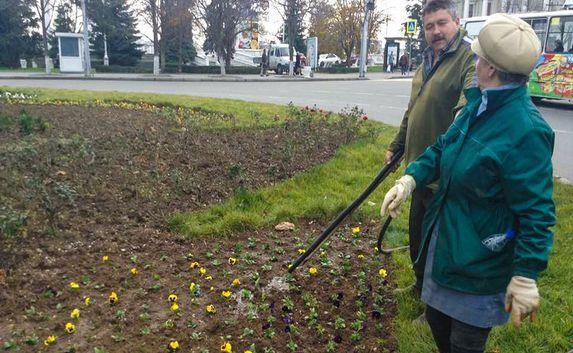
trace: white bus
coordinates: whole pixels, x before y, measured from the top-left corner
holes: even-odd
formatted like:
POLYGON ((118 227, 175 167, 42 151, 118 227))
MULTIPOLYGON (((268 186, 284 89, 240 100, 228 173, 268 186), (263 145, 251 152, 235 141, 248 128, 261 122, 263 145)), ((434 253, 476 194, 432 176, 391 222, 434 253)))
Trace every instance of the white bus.
MULTIPOLYGON (((542 45, 542 53, 530 78, 529 85, 529 90, 532 97, 538 99, 542 98, 573 99, 573 10, 561 10, 563 11, 531 13, 511 14, 530 24, 539 38, 542 45)), ((475 38, 479 33, 487 17, 473 17, 462 20, 462 24, 470 37, 475 38)))

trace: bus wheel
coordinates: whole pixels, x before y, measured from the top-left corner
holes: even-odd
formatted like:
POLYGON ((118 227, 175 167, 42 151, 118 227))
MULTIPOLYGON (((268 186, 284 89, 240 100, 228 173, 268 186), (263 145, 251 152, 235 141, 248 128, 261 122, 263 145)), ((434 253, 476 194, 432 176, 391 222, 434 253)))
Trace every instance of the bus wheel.
POLYGON ((277 73, 278 75, 282 75, 283 74, 283 70, 282 65, 278 64, 277 67, 277 73))

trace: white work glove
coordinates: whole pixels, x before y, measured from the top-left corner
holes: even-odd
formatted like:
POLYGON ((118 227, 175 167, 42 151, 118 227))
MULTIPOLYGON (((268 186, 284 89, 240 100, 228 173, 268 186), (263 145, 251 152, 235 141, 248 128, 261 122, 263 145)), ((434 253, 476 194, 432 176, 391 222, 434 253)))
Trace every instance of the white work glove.
POLYGON ((381 216, 384 217, 387 212, 389 213, 392 218, 396 218, 400 214, 399 210, 401 205, 411 194, 416 187, 416 183, 413 177, 409 175, 405 175, 397 180, 395 184, 386 194, 381 207, 381 216))
POLYGON ((520 327, 522 321, 529 315, 531 315, 531 321, 534 321, 540 304, 540 298, 538 289, 535 280, 520 276, 513 276, 506 290, 505 305, 505 310, 510 313, 511 321, 516 328, 520 327))

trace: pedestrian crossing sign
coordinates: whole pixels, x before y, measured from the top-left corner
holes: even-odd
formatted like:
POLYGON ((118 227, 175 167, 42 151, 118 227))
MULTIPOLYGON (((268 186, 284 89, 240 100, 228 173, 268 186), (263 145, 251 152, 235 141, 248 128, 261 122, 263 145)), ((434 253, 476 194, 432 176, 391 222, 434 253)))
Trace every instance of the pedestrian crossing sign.
POLYGON ((415 34, 416 29, 417 25, 417 20, 415 19, 408 19, 406 23, 406 34, 415 34))

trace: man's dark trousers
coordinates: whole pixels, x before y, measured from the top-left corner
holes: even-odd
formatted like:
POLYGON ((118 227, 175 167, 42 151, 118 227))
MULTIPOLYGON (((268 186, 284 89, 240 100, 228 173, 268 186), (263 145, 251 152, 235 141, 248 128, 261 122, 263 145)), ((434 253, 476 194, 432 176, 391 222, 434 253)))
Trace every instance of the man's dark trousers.
MULTIPOLYGON (((410 254, 412 263, 414 264, 418 256, 422 239, 422 222, 427 209, 433 196, 433 191, 426 187, 421 188, 417 188, 413 191, 409 218, 409 234, 410 254)), ((414 286, 415 291, 419 294, 421 294, 425 264, 419 263, 414 265, 414 271, 416 278, 416 282, 414 286)))

